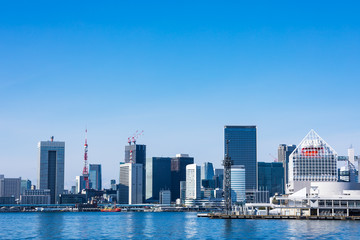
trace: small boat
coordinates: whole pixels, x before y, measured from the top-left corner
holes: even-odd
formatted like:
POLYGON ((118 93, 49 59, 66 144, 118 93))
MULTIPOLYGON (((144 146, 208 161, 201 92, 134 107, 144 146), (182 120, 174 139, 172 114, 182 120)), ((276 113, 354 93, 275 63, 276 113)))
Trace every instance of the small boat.
POLYGON ((103 209, 99 210, 102 212, 121 212, 121 208, 105 208, 103 209))

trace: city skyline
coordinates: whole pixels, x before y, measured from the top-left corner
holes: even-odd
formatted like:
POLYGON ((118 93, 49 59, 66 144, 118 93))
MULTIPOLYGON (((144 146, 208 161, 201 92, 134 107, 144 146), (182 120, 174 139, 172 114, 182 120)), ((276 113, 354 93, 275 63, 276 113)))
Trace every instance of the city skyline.
POLYGON ((179 153, 190 154, 199 166, 204 162, 212 162, 215 168, 220 168, 223 157, 223 125, 257 125, 257 161, 273 161, 269 153, 276 156, 279 144, 298 145, 304 134, 311 129, 315 130, 341 155, 346 155, 347 148, 352 144, 358 156, 360 152, 359 102, 358 98, 360 53, 360 21, 358 15, 358 3, 353 3, 352 7, 331 3, 311 2, 311 7, 294 3, 235 3, 223 4, 207 1, 177 5, 173 3, 163 3, 158 7, 151 3, 116 3, 99 6, 94 3, 72 3, 72 8, 65 4, 58 6, 53 3, 3 3, 0 9, 0 64, 0 135, 2 174, 8 177, 23 177, 37 183, 37 143, 55 136, 55 141, 66 141, 65 185, 68 189, 75 184, 75 176, 82 175, 84 128, 89 128, 89 163, 102 165, 103 185, 108 186, 111 179, 118 179, 118 163, 124 161, 123 150, 128 138, 137 130, 144 130, 144 135, 139 138, 138 143, 147 145, 147 157, 172 157, 179 153))

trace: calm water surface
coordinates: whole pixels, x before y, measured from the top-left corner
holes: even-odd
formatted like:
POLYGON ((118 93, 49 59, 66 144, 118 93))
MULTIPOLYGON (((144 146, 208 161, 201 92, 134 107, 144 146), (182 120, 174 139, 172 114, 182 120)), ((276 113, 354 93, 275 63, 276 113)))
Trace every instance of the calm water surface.
POLYGON ((197 218, 196 213, 108 213, 93 212, 89 213, 0 213, 0 239, 50 239, 54 238, 63 239, 149 239, 153 238, 160 239, 219 239, 223 238, 232 239, 299 239, 303 238, 314 239, 360 239, 360 222, 356 221, 317 221, 295 220, 225 220, 219 219, 197 218))

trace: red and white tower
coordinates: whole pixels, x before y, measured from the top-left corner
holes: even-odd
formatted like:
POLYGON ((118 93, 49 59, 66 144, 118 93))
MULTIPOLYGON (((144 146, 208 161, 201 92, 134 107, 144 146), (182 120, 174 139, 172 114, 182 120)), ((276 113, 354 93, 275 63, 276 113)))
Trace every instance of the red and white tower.
POLYGON ((88 156, 88 152, 87 135, 87 128, 85 132, 86 133, 85 137, 84 152, 84 161, 83 176, 85 183, 85 188, 88 189, 89 189, 89 179, 88 164, 87 160, 88 156))

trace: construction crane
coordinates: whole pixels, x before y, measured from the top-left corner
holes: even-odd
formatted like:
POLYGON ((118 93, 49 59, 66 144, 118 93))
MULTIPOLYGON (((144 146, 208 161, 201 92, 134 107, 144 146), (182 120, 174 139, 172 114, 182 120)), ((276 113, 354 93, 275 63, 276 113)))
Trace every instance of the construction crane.
POLYGON ((274 160, 274 162, 278 162, 278 159, 275 157, 270 153, 269 154, 274 160))
POLYGON ((89 189, 89 179, 88 162, 88 152, 87 135, 87 128, 85 131, 85 136, 84 153, 84 161, 83 176, 85 183, 85 189, 89 189))
POLYGON ((143 135, 144 131, 142 130, 140 133, 138 130, 134 133, 136 134, 134 134, 128 138, 128 142, 130 146, 132 142, 135 146, 136 144, 136 142, 138 138, 142 135, 143 135))

